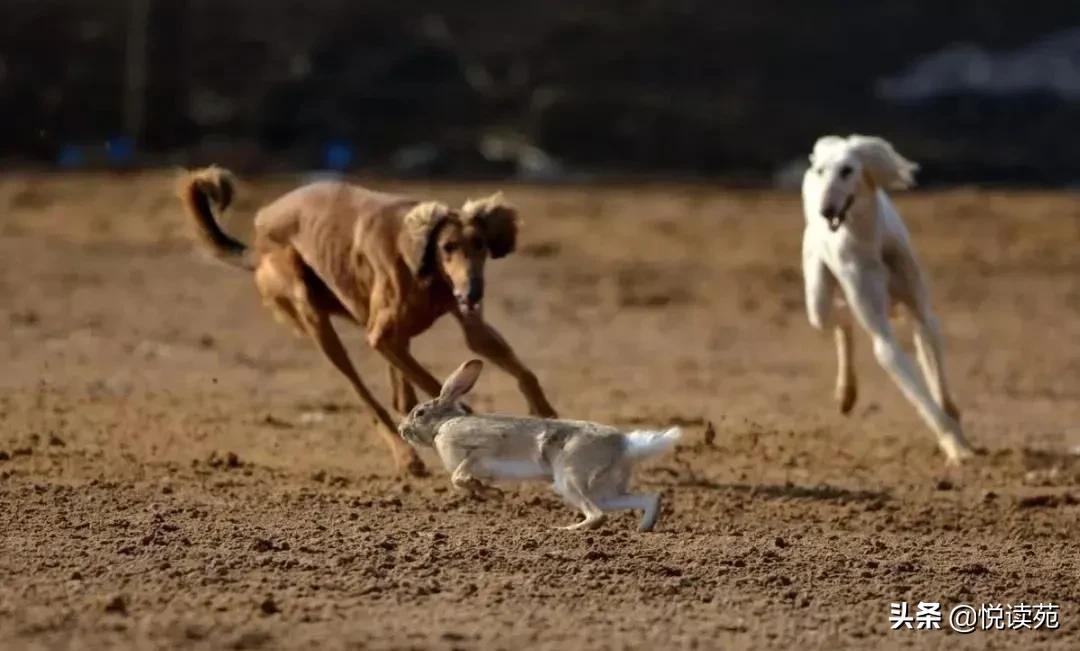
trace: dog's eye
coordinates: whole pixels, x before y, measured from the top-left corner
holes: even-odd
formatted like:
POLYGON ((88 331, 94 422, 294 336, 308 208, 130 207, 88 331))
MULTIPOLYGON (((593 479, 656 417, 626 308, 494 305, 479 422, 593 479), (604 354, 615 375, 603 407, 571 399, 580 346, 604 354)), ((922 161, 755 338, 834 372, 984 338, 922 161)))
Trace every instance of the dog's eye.
POLYGON ((443 251, 447 254, 451 254, 458 250, 459 244, 455 242, 447 242, 443 244, 443 251))
POLYGON ((845 179, 849 177, 853 172, 853 168, 849 165, 843 165, 839 171, 839 175, 841 179, 845 179))

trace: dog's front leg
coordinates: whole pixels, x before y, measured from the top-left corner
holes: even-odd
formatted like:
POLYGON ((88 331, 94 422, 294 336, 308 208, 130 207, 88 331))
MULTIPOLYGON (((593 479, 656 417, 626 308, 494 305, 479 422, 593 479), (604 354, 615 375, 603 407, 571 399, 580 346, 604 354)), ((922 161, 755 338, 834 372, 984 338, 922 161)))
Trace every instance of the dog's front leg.
POLYGON ((822 330, 832 324, 837 355, 837 376, 835 386, 835 397, 841 412, 845 414, 849 413, 855 404, 857 393, 852 351, 853 344, 850 317, 846 312, 838 316, 834 316, 834 300, 837 287, 837 280, 818 255, 811 233, 804 235, 803 266, 806 308, 809 322, 814 328, 822 330))
POLYGON ((510 346, 497 331, 477 315, 467 316, 454 312, 462 326, 468 347, 473 351, 486 358, 516 379, 520 390, 527 401, 532 415, 550 418, 556 417, 556 413, 548 401, 535 374, 520 361, 510 346))
POLYGON ((441 390, 441 383, 410 354, 408 339, 402 339, 394 333, 391 319, 384 322, 377 319, 378 315, 373 313, 373 323, 379 327, 369 326, 367 338, 369 345, 377 351, 396 369, 401 373, 408 382, 431 396, 437 396, 441 390))
POLYGON ((418 402, 415 390, 412 385, 401 371, 395 366, 388 362, 387 366, 389 383, 392 389, 392 402, 394 407, 402 416, 407 415, 418 402))
POLYGON ((818 255, 814 247, 811 236, 808 232, 804 237, 803 250, 803 267, 805 298, 808 321, 816 329, 823 330, 832 322, 832 302, 837 283, 835 278, 818 255))

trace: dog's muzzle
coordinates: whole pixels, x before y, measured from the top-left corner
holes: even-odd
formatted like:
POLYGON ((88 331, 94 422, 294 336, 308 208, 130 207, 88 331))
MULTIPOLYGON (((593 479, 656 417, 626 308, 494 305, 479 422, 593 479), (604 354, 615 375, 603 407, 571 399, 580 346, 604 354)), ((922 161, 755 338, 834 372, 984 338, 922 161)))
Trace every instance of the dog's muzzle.
POLYGON ((467 289, 463 292, 456 293, 456 297, 459 307, 464 315, 479 314, 484 291, 484 283, 482 277, 476 277, 471 280, 467 289))
POLYGON ((475 315, 480 313, 481 307, 480 301, 472 301, 466 298, 461 298, 459 297, 457 302, 461 313, 465 315, 475 315))
POLYGON ((844 222, 854 200, 854 195, 849 195, 839 208, 831 205, 825 206, 822 211, 822 215, 828 222, 830 231, 835 232, 844 222))

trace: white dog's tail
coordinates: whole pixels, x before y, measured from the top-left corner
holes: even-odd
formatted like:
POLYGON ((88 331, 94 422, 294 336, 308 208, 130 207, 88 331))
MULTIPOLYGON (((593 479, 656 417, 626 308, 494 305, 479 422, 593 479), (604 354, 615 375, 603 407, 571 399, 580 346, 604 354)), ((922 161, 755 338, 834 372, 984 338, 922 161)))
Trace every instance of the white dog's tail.
POLYGON ((626 447, 626 456, 630 459, 644 459, 664 453, 672 449, 681 436, 681 430, 676 426, 663 431, 654 431, 642 430, 625 433, 626 447))

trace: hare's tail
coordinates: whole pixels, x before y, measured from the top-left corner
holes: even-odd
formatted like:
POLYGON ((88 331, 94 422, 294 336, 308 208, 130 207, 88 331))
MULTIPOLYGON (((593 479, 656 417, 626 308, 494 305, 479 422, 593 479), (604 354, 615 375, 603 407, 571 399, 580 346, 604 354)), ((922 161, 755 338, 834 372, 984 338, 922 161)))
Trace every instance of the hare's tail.
POLYGON ((672 449, 681 436, 681 430, 676 426, 663 431, 654 431, 642 430, 630 432, 625 435, 627 457, 631 459, 644 459, 664 453, 672 449))

